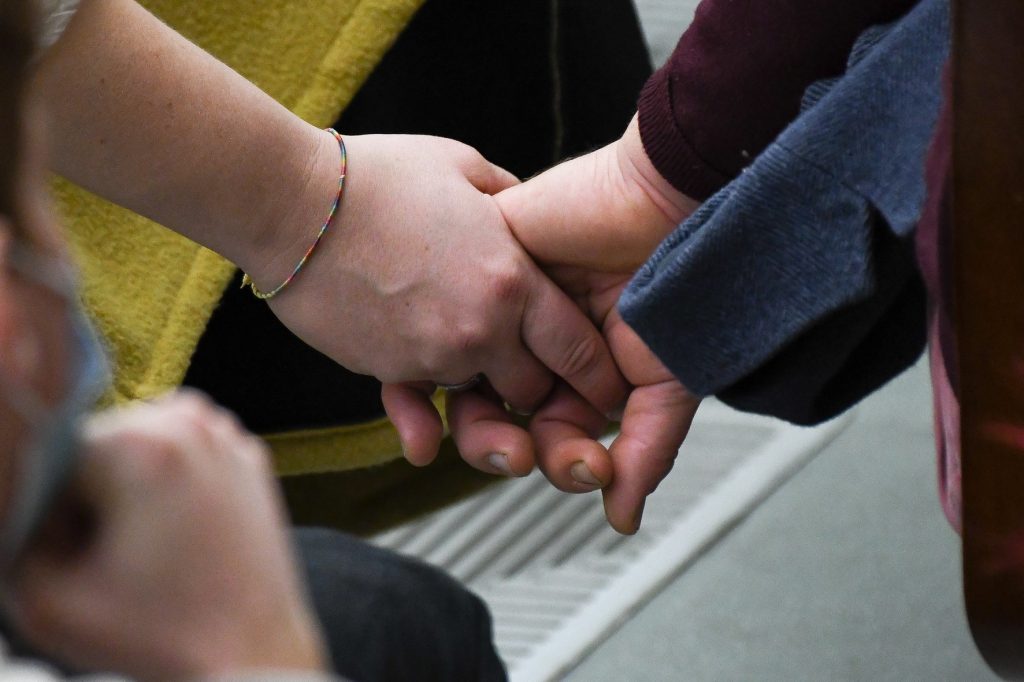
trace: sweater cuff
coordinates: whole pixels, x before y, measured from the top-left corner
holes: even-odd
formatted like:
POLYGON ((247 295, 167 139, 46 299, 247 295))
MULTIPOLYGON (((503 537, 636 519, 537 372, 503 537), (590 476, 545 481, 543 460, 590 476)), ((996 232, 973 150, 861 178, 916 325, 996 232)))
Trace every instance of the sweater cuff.
POLYGON ((864 197, 836 182, 834 177, 783 148, 774 148, 759 158, 756 168, 711 198, 662 243, 623 293, 618 305, 623 318, 688 390, 699 396, 713 395, 743 379, 824 318, 870 296, 877 287, 876 263, 872 260, 873 211, 864 197))
POLYGON ((695 150, 684 134, 678 127, 673 111, 669 68, 663 67, 652 75, 643 88, 638 103, 639 129, 644 149, 655 168, 668 182, 685 195, 696 200, 703 201, 725 186, 732 178, 711 167, 695 150))

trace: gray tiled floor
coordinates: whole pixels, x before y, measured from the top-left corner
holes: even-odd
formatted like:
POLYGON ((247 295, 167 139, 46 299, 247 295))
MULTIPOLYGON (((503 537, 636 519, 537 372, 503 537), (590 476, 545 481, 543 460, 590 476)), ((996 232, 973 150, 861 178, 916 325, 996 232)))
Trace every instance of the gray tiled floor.
MULTIPOLYGON (((568 678, 577 682, 642 680, 995 680, 976 653, 965 624, 960 593, 959 541, 942 516, 936 493, 929 385, 926 372, 920 365, 865 402, 845 433, 595 651, 568 678)), ((637 0, 656 63, 662 62, 694 11, 692 0, 637 0)))

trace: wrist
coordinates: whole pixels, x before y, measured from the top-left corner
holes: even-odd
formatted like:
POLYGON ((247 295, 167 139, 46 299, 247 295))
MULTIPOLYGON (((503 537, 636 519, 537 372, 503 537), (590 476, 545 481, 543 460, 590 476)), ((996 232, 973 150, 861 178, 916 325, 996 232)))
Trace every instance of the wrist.
POLYGON ((652 207, 665 218, 665 225, 671 226, 661 237, 667 236, 668 232, 683 221, 700 206, 700 202, 687 196, 678 190, 658 172, 644 148, 639 129, 638 116, 634 115, 622 137, 616 142, 616 157, 623 177, 646 195, 652 207))
POLYGON ((282 182, 269 193, 261 210, 256 212, 247 238, 242 240, 236 256, 226 255, 251 276, 259 289, 269 291, 287 279, 315 239, 331 205, 338 195, 340 152, 338 142, 330 132, 308 126, 304 139, 292 147, 295 151, 295 159, 283 162, 282 182))

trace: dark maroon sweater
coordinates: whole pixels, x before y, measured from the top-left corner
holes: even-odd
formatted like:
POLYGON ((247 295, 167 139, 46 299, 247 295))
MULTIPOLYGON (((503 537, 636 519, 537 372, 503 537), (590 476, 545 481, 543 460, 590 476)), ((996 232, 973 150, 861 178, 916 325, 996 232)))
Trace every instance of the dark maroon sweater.
POLYGON ((644 147, 658 171, 684 194, 702 201, 729 182, 796 117, 805 88, 817 80, 842 75, 853 43, 867 27, 895 20, 916 4, 916 0, 866 0, 827 2, 820 0, 703 0, 693 22, 681 38, 668 62, 649 79, 639 99, 639 124, 644 147))

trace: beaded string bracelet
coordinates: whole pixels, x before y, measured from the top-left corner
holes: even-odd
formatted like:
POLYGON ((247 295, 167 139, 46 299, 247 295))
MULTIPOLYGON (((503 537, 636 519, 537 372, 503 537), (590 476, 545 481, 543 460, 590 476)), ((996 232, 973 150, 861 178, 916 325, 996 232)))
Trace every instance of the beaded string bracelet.
POLYGON ((342 135, 332 128, 325 129, 334 136, 339 145, 341 157, 338 191, 326 220, 321 227, 315 239, 289 276, 277 287, 267 292, 260 291, 248 274, 243 274, 241 288, 249 287, 256 298, 266 300, 275 296, 291 283, 307 262, 326 232, 338 210, 342 198, 347 169, 347 152, 342 135))

